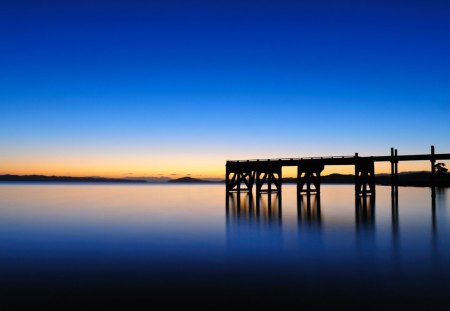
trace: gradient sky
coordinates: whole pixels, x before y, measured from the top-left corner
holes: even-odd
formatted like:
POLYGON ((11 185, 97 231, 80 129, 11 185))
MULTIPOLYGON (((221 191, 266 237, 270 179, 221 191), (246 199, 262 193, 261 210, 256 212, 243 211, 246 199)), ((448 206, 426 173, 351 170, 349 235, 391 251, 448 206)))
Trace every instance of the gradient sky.
MULTIPOLYGON (((225 160, 232 159, 340 155, 388 155, 392 145, 401 153, 428 153, 431 144, 436 145, 437 152, 450 153, 450 1, 444 1, 170 1, 31 1, 9 0, 0 3, 0 173, 117 176, 176 176, 223 177, 225 160)), ((400 164, 400 169, 429 168, 429 163, 420 163, 416 166, 400 164)))

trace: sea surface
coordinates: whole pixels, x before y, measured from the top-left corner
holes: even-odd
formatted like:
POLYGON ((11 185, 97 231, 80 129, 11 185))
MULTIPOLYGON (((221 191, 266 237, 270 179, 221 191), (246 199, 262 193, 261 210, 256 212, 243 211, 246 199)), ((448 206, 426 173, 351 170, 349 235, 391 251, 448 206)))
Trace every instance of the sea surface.
POLYGON ((246 194, 227 196, 222 184, 149 184, 77 184, 1 183, 0 191, 0 299, 15 303, 61 303, 65 305, 100 303, 140 303, 184 306, 195 305, 207 307, 227 306, 294 305, 317 309, 382 308, 393 309, 409 306, 448 310, 450 306, 450 205, 448 189, 437 189, 434 201, 429 188, 399 187, 398 200, 391 198, 391 187, 377 186, 376 199, 355 199, 353 185, 323 185, 320 197, 297 197, 295 185, 283 185, 283 195, 264 195, 260 198, 246 194))

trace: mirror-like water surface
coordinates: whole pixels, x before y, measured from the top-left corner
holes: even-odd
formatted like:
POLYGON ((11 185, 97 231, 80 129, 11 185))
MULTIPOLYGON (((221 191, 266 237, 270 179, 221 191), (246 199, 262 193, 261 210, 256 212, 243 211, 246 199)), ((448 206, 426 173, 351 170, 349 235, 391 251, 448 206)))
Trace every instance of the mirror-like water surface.
POLYGON ((258 198, 245 194, 226 196, 223 185, 177 185, 1 184, 0 189, 0 270, 3 290, 10 290, 13 294, 34 293, 38 299, 79 296, 88 288, 91 294, 108 289, 115 294, 134 294, 157 290, 159 295, 178 296, 172 291, 178 287, 204 293, 193 300, 206 300, 206 296, 241 302, 254 296, 272 302, 287 301, 303 293, 305 301, 325 291, 329 299, 314 301, 319 305, 357 306, 371 300, 373 305, 384 301, 411 302, 444 306, 450 286, 450 222, 448 189, 438 189, 434 202, 429 188, 399 188, 398 204, 391 199, 390 187, 378 186, 376 200, 355 199, 353 185, 323 185, 321 197, 297 198, 295 186, 284 185, 281 198, 275 195, 258 198), (270 291, 260 296, 260 291, 269 287, 270 291), (247 290, 248 296, 235 291, 247 290))

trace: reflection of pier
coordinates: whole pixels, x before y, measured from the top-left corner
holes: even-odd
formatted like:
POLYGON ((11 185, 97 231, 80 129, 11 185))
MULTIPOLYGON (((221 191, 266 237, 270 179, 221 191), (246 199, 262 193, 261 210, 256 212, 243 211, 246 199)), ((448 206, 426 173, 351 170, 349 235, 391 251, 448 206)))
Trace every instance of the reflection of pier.
POLYGON ((310 224, 315 224, 320 225, 322 221, 321 204, 319 195, 297 195, 297 209, 298 223, 301 224, 305 223, 310 224))
MULTIPOLYGON (((319 194, 303 195, 299 194, 295 195, 295 189, 291 188, 283 197, 287 201, 283 204, 281 196, 277 193, 254 196, 251 192, 243 193, 237 192, 227 193, 226 200, 227 204, 226 223, 227 244, 230 249, 238 249, 250 254, 256 251, 262 251, 266 254, 278 254, 291 247, 304 249, 322 247, 327 234, 344 223, 345 227, 342 234, 354 234, 357 253, 360 260, 373 260, 368 251, 378 247, 379 231, 384 234, 390 221, 391 233, 390 244, 387 249, 391 252, 390 258, 396 264, 400 264, 403 247, 408 247, 410 240, 408 232, 410 229, 408 208, 402 213, 399 208, 403 194, 408 193, 409 189, 399 189, 393 186, 389 203, 385 202, 386 195, 389 202, 389 187, 380 191, 381 196, 377 199, 373 196, 356 196, 353 201, 346 204, 354 205, 352 209, 345 208, 345 213, 350 217, 341 217, 334 207, 334 201, 322 200, 319 194), (406 215, 406 220, 402 227, 402 215, 406 215)), ((446 219, 439 217, 444 213, 447 205, 445 196, 448 189, 436 188, 436 193, 429 198, 428 208, 424 214, 429 225, 430 255, 433 260, 439 260, 442 250, 439 241, 439 224, 446 219)), ((342 204, 338 199, 337 204, 342 204)), ((387 246, 382 242, 382 247, 387 246)), ((342 237, 341 233, 337 235, 342 237)))
POLYGON ((396 238, 398 234, 399 228, 399 215, 398 194, 398 187, 392 187, 391 192, 391 210, 392 228, 394 237, 396 238))
POLYGON ((276 195, 270 196, 261 196, 256 198, 250 193, 241 194, 237 193, 227 193, 226 206, 227 220, 236 222, 242 224, 280 224, 281 222, 282 213, 281 196, 276 195))
POLYGON ((372 228, 375 224, 375 198, 372 196, 368 197, 357 197, 355 200, 355 219, 357 228, 361 227, 372 228))
MULTIPOLYGON (((283 221, 282 196, 278 194, 255 196, 250 192, 244 193, 237 192, 227 193, 226 200, 227 225, 237 224, 246 227, 263 228, 268 226, 272 228, 281 228, 283 221)), ((320 228, 323 224, 323 215, 320 194, 306 195, 297 194, 297 221, 299 226, 312 225, 320 228)), ((374 196, 359 196, 355 198, 355 225, 357 229, 363 229, 371 231, 375 228, 376 219, 375 206, 376 201, 374 196)), ((399 243, 400 226, 399 215, 399 200, 398 187, 393 187, 391 194, 391 223, 394 246, 399 243)), ((437 237, 437 214, 439 209, 445 207, 445 197, 446 191, 441 188, 435 188, 436 194, 431 196, 431 221, 433 238, 437 237)))
POLYGON ((226 166, 226 192, 252 192, 255 185, 257 197, 266 192, 270 194, 273 192, 281 194, 282 188, 282 167, 291 166, 297 167, 297 193, 309 195, 314 194, 320 194, 321 177, 321 173, 326 165, 352 165, 355 169, 355 196, 375 196, 375 175, 374 166, 376 162, 391 162, 391 184, 393 193, 397 192, 398 178, 398 163, 404 161, 430 161, 431 165, 431 171, 430 184, 434 189, 439 162, 437 165, 436 160, 450 160, 450 154, 436 154, 433 145, 430 154, 414 155, 398 155, 397 149, 391 148, 390 156, 382 156, 360 157, 357 153, 353 156, 301 158, 235 161, 227 161, 226 166))

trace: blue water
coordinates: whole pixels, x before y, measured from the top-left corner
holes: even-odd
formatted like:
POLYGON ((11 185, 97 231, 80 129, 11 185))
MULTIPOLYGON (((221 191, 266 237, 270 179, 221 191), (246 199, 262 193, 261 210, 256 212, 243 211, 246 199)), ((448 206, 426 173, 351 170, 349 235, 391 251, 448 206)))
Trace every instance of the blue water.
POLYGON ((340 308, 363 306, 383 307, 407 303, 446 308, 450 291, 450 204, 447 197, 448 189, 438 189, 434 203, 429 188, 399 187, 398 207, 392 200, 389 187, 378 186, 376 200, 355 200, 353 185, 323 185, 321 198, 297 198, 295 186, 284 185, 281 197, 263 195, 259 200, 246 194, 226 196, 224 186, 219 184, 189 185, 36 184, 0 184, 0 276, 3 293, 10 291, 11 296, 28 296, 42 303, 59 298, 72 299, 85 297, 88 288, 90 300, 117 297, 138 299, 164 297, 181 298, 184 302, 229 301, 241 303, 258 302, 298 304, 299 300, 319 307, 340 308))

